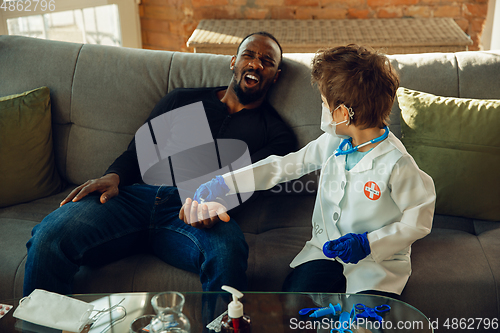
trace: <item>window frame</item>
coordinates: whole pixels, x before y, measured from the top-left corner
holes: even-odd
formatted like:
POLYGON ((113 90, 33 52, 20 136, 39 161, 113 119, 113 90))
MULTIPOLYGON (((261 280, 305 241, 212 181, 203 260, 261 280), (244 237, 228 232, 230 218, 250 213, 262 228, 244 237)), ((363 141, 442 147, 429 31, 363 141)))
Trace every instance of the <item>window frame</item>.
MULTIPOLYGON (((43 12, 40 7, 35 11, 19 11, 17 10, 11 11, 0 9, 0 35, 8 35, 7 19, 52 13, 98 6, 109 5, 115 4, 118 8, 118 12, 120 20, 120 28, 123 47, 142 48, 141 32, 139 12, 139 5, 142 0, 52 0, 55 7, 54 11, 47 10, 43 12)), ((25 0, 16 0, 13 2, 25 2, 25 0)), ((0 5, 5 1, 6 0, 0 0, 0 5)), ((44 0, 48 3, 50 0, 44 0)))

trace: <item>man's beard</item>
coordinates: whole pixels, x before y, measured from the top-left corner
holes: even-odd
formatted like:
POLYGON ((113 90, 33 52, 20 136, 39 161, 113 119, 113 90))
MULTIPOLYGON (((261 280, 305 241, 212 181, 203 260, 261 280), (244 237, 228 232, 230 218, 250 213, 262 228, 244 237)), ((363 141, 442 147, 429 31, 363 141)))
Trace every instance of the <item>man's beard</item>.
MULTIPOLYGON (((263 97, 267 91, 269 87, 261 87, 263 88, 254 92, 246 92, 241 88, 241 84, 244 79, 244 75, 241 75, 241 78, 239 82, 233 81, 232 88, 236 95, 239 101, 242 105, 247 105, 256 101, 263 97)), ((234 74, 234 69, 233 72, 234 74)))
POLYGON ((258 90, 252 93, 243 91, 243 90, 239 84, 235 82, 232 86, 233 91, 235 92, 237 97, 239 101, 242 105, 247 105, 258 100, 262 97, 263 97, 265 93, 266 92, 262 90, 258 90))

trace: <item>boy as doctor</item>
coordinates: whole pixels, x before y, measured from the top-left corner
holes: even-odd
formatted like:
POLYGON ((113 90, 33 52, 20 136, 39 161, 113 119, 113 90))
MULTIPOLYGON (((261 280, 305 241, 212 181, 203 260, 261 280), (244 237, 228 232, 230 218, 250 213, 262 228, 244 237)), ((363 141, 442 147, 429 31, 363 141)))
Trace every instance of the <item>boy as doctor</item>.
POLYGON ((399 78, 385 56, 356 45, 349 45, 323 50, 317 53, 312 62, 312 82, 317 84, 323 101, 321 127, 325 133, 298 151, 282 157, 272 156, 246 167, 216 178, 200 186, 192 201, 188 198, 179 215, 187 224, 216 215, 222 220, 227 220, 227 213, 212 203, 198 205, 198 202, 211 201, 228 194, 241 193, 272 188, 276 184, 299 178, 307 173, 322 169, 312 220, 312 237, 290 264, 293 269, 284 282, 283 291, 368 293, 396 297, 401 294, 411 273, 410 253, 412 243, 428 234, 431 230, 436 196, 432 178, 421 171, 398 138, 388 130, 387 122, 399 84, 399 78))

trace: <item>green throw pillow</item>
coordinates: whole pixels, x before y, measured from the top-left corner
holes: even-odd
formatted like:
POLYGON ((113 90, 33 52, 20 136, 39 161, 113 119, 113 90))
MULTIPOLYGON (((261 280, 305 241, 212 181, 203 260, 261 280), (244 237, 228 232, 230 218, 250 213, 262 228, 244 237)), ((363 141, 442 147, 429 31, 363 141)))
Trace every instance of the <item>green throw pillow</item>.
POLYGON ((51 126, 51 116, 50 93, 49 88, 42 87, 37 89, 23 93, 4 97, 0 97, 0 207, 26 202, 60 192, 64 185, 55 167, 51 126))
POLYGON ((483 100, 443 97, 399 87, 397 95, 401 113, 401 123, 402 141, 420 168, 433 178, 437 192, 436 213, 480 219, 500 221, 500 100, 483 100))

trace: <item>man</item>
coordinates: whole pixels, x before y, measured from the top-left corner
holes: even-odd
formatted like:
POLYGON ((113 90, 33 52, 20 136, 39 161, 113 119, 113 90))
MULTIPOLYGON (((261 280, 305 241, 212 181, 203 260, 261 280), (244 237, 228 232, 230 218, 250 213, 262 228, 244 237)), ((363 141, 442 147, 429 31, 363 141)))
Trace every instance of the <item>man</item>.
MULTIPOLYGON (((50 214, 32 230, 32 237, 27 244, 28 252, 24 284, 24 294, 28 296, 36 287, 68 295, 72 290, 72 279, 82 265, 92 265, 109 262, 133 253, 137 249, 133 244, 138 244, 167 263, 185 270, 198 273, 204 291, 219 291, 222 285, 227 284, 242 290, 246 290, 246 275, 248 248, 241 230, 234 220, 222 218, 226 223, 218 223, 218 216, 208 217, 188 225, 178 218, 182 204, 176 188, 164 185, 158 186, 147 185, 142 182, 134 139, 127 150, 117 158, 102 178, 90 180, 74 189, 61 203, 61 207, 50 214)), ((168 94, 155 106, 148 120, 178 107, 202 101, 213 138, 227 138, 243 140, 247 144, 253 162, 272 154, 283 155, 293 150, 295 141, 292 134, 265 99, 268 90, 279 77, 282 54, 280 45, 271 34, 260 32, 246 36, 238 48, 237 55, 233 56, 230 63, 233 74, 229 87, 190 89, 177 89, 168 94)))

